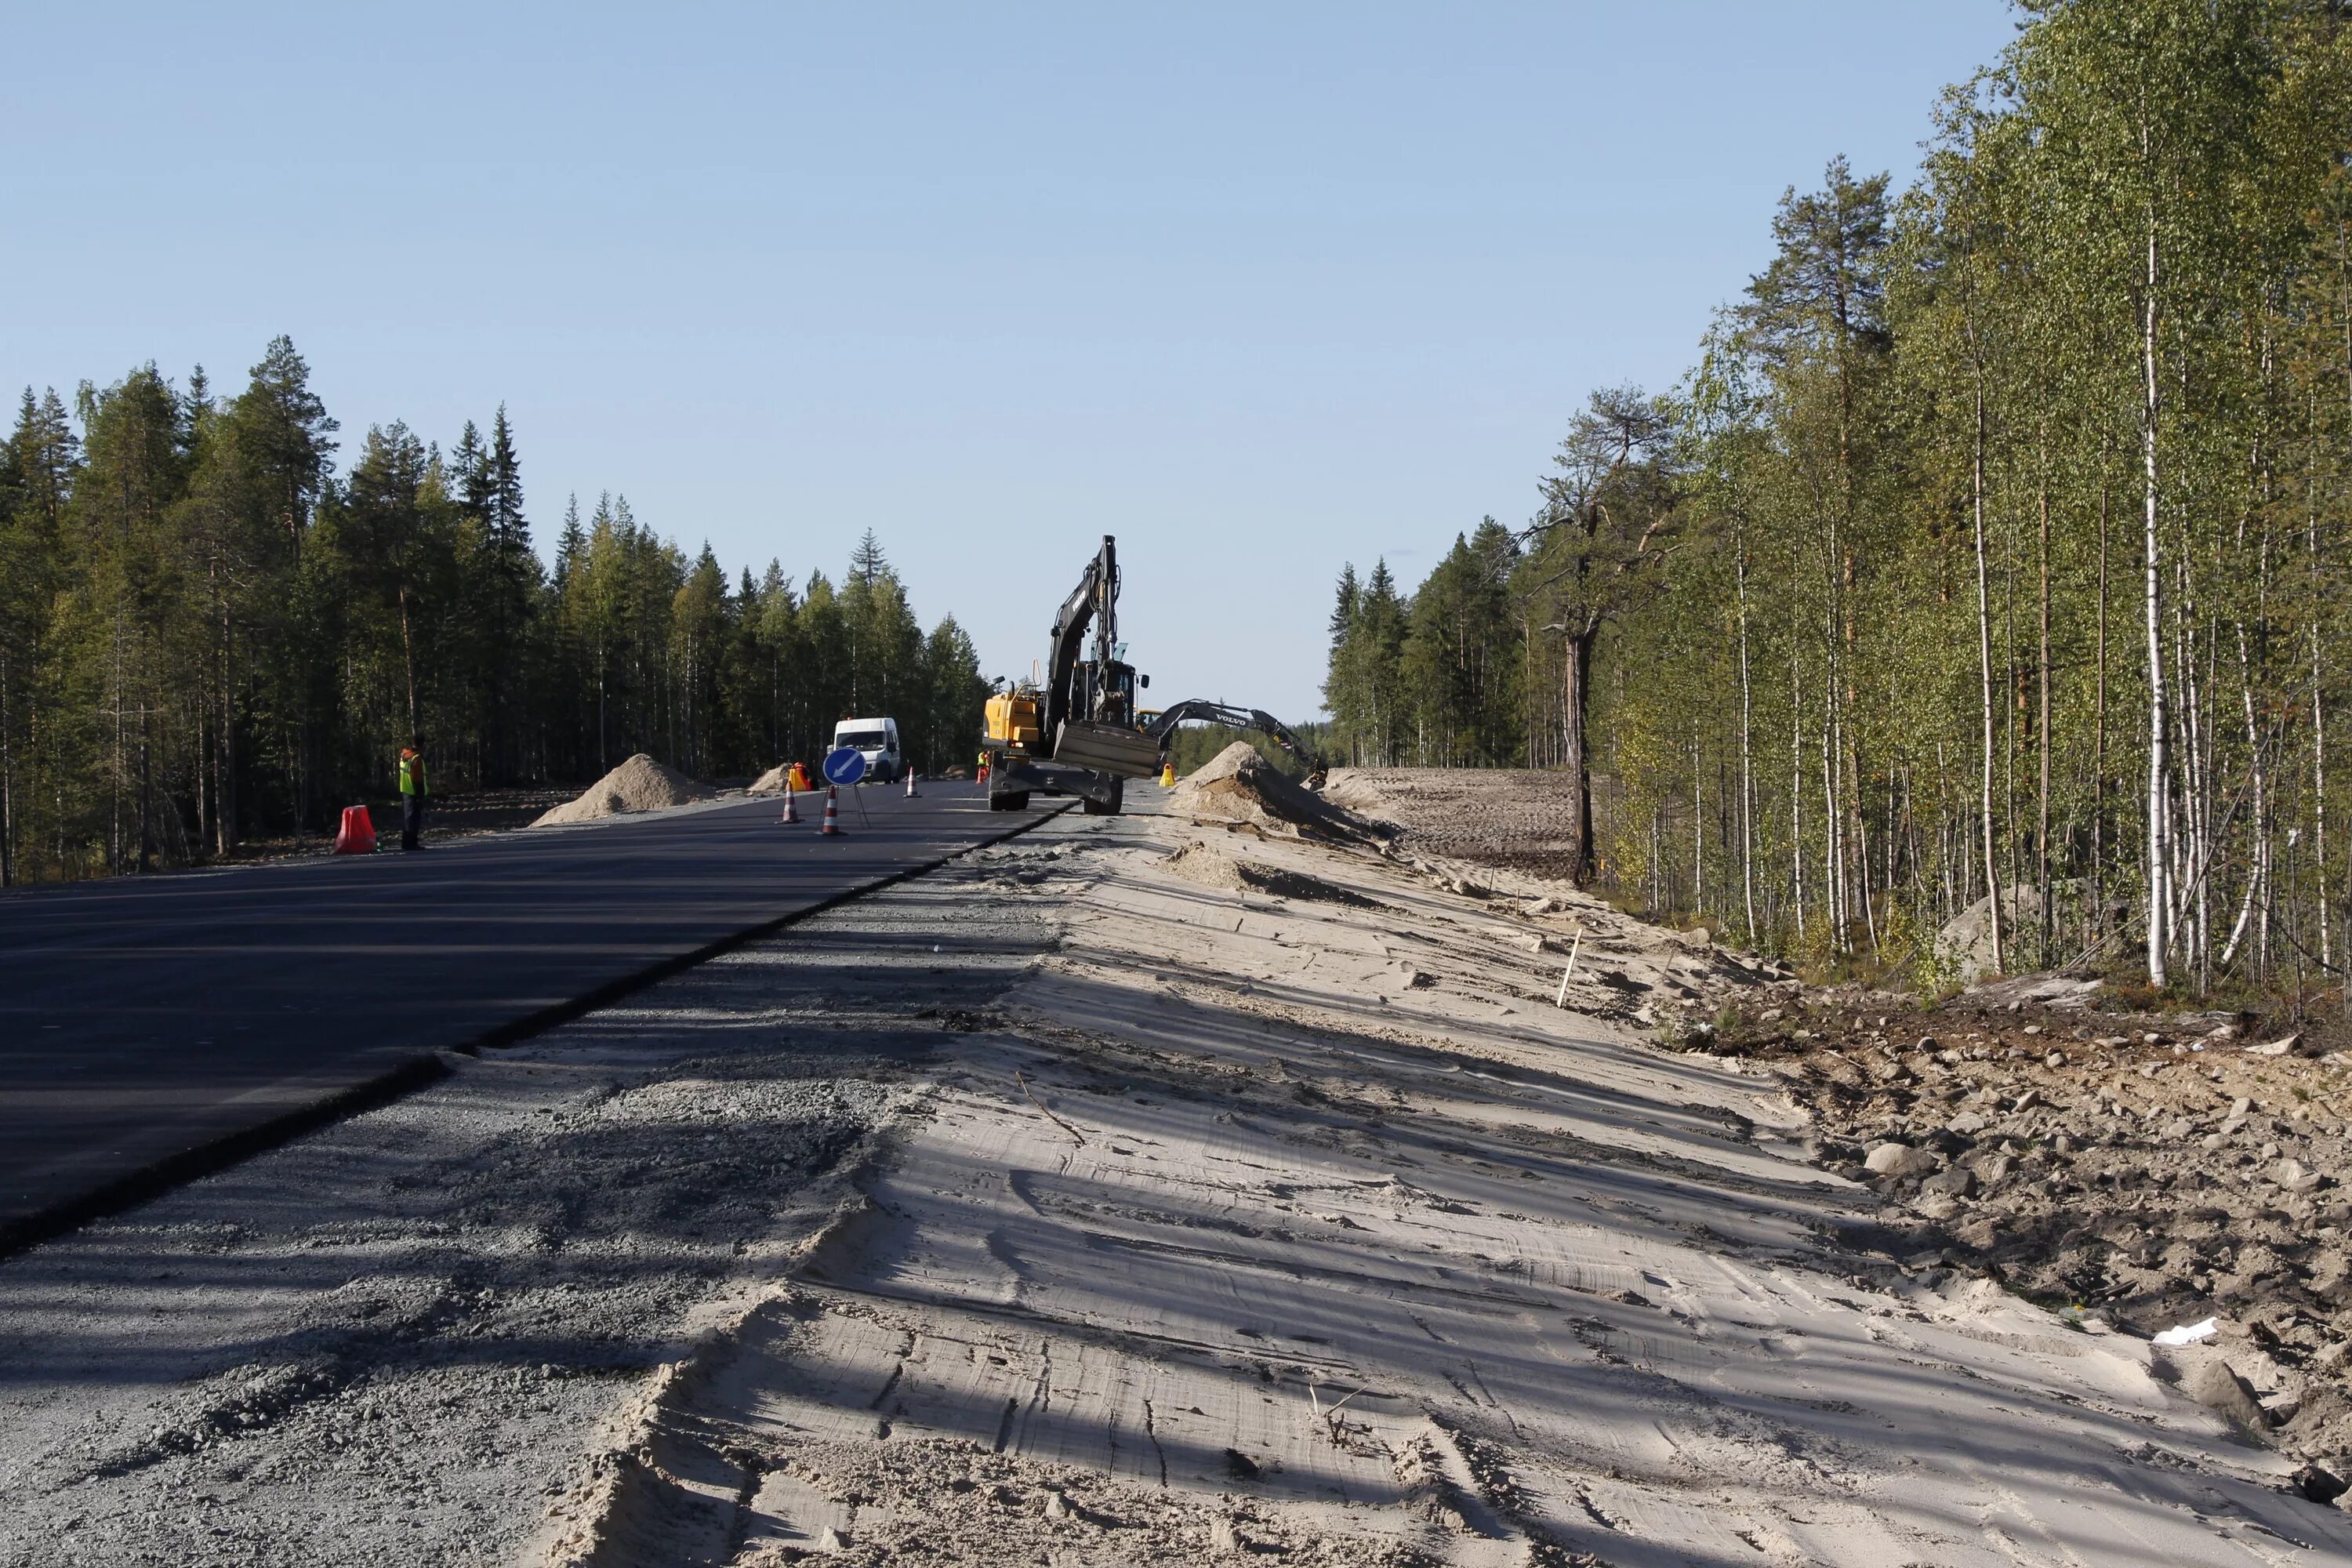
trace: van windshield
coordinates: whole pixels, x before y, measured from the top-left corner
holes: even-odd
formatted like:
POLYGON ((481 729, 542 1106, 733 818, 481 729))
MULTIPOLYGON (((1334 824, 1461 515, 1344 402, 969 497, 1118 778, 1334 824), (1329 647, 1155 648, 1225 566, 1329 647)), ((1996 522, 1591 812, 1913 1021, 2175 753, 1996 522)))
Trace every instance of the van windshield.
POLYGON ((885 731, 839 731, 835 737, 835 746, 840 747, 853 747, 862 750, 884 749, 887 745, 885 731))

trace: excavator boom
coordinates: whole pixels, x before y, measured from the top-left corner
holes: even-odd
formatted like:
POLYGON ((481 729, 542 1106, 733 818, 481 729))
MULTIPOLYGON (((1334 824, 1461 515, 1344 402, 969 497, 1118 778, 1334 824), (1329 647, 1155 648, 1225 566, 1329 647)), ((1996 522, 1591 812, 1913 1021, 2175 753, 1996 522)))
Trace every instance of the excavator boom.
POLYGON ((1160 712, 1146 724, 1144 731, 1164 752, 1177 728, 1187 721, 1215 723, 1234 729, 1256 731, 1267 735, 1297 759, 1306 770, 1307 788, 1320 788, 1328 771, 1315 751, 1276 718, 1262 710, 1236 707, 1205 700, 1184 700, 1160 712))

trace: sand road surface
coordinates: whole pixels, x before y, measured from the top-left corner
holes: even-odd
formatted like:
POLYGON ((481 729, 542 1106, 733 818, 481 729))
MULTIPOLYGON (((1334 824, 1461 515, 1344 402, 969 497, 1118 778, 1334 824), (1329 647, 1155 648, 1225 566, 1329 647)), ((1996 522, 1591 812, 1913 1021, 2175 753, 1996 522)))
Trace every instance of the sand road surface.
MULTIPOLYGON (((0 1270, 0 1347, 12 1369, 0 1418, 0 1562, 1029 1564, 2024 1564, 2352 1563, 2352 1516, 2286 1493, 2287 1462, 2154 1376, 2146 1342, 2084 1331, 1902 1246, 1867 1191, 1811 1163, 1810 1125, 1766 1072, 1654 1049, 1591 975, 1559 1007, 1555 928, 1381 852, 1150 815, 1160 791, 1135 788, 1125 818, 1065 818, 952 868, 740 954, 415 1097, 0 1270), (352 1154, 433 1139, 449 1191, 348 1182, 337 1215, 222 1245, 212 1203, 257 1197, 339 1138, 352 1154), (96 1309, 152 1337, 142 1373, 36 1372, 25 1359, 96 1309), (333 1318, 327 1352, 291 1330, 392 1277, 470 1283, 406 1306, 333 1318), (239 1248, 308 1268, 240 1298, 239 1248), (673 1163, 707 1146, 687 1203, 673 1163), (308 1346, 312 1384, 271 1383, 308 1346), (598 1314, 593 1334, 567 1317, 559 1288, 598 1314), (252 1419, 215 1417, 250 1383, 252 1419)), ((1601 974, 1717 962, 1616 920, 1601 974)))
POLYGON ((1062 942, 975 1025, 797 1270, 638 1410, 624 1464, 548 1543, 542 1562, 625 1562, 688 1541, 696 1561, 1099 1564, 1202 1562, 1694 1564, 2352 1562, 2352 1519, 2279 1491, 2287 1466, 2152 1378, 2145 1343, 2079 1331, 1990 1284, 1869 1254, 1866 1194, 1805 1163, 1802 1121, 1768 1079, 1663 1054, 1550 1002, 1558 969, 1482 901, 1445 897, 1380 857, 1136 816, 1094 827, 1057 870, 1062 942), (1219 889, 1199 863, 1220 854, 1260 873, 1219 889))

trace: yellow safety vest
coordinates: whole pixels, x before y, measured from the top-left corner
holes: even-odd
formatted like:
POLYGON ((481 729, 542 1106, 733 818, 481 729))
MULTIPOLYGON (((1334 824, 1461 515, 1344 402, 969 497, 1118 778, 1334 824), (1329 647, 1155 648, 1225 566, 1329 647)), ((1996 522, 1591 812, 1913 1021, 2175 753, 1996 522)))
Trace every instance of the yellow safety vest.
POLYGON ((420 753, 404 749, 400 757, 398 770, 399 792, 404 795, 424 795, 427 794, 425 762, 420 753))

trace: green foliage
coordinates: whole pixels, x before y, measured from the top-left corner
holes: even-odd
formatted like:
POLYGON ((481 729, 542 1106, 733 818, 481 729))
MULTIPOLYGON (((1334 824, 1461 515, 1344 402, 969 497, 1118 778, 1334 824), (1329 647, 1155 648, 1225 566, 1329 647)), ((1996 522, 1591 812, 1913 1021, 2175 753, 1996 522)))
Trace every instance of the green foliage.
POLYGON ((1521 629, 1509 604, 1509 581, 1521 552, 1514 536, 1490 517, 1472 534, 1458 534, 1452 549, 1412 597, 1401 597, 1383 560, 1360 589, 1353 588, 1351 566, 1343 579, 1325 689, 1327 708, 1334 714, 1334 759, 1366 765, 1487 765, 1509 760, 1517 752, 1518 689, 1522 673, 1521 629))
POLYGON ((550 574, 532 549, 516 433, 501 406, 486 437, 469 422, 446 455, 398 423, 368 430, 345 476, 335 475, 335 430, 292 343, 278 338, 236 397, 216 399, 200 367, 180 389, 146 365, 110 386, 79 388, 77 419, 57 395, 25 393, 0 457, 0 884, 222 858, 248 835, 324 830, 349 800, 388 793, 396 750, 412 732, 424 737, 442 792, 529 780, 582 782, 641 749, 703 777, 744 776, 792 757, 814 762, 842 716, 893 714, 916 766, 932 771, 971 760, 986 692, 971 639, 947 616, 925 637, 877 540, 866 534, 839 590, 815 573, 801 595, 777 563, 731 582, 708 545, 691 559, 606 495, 586 521, 568 504, 550 574))
POLYGON ((1575 419, 1499 592, 1466 589, 1465 540, 1404 607, 1404 638, 1370 637, 1371 584, 1343 577, 1326 700, 1352 762, 1590 766, 1597 875, 1623 902, 1675 918, 1699 917, 1822 973, 1874 973, 1938 990, 1956 977, 1935 933, 2000 886, 2024 890, 2000 955, 2015 971, 2079 959, 2172 973, 2171 992, 2301 983, 2341 972, 2347 911, 2342 724, 2352 597, 2352 35, 2332 10, 2278 0, 2045 0, 1998 62, 1940 102, 1923 178, 1903 194, 1832 159, 1818 189, 1787 194, 1772 226, 1770 258, 1702 342, 1697 366, 1667 401, 1604 391, 1575 419), (1470 625, 1523 650, 1510 680, 1463 679, 1470 625))

